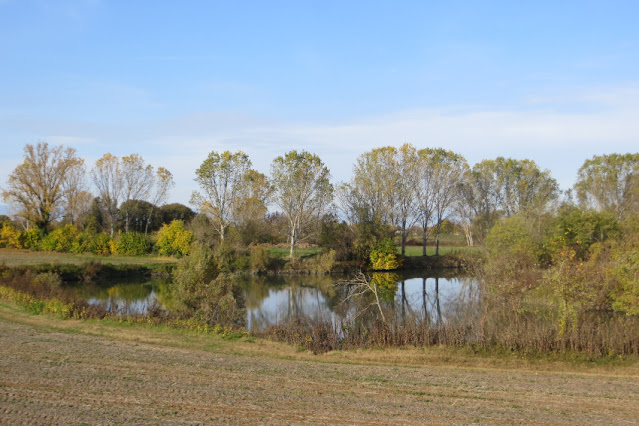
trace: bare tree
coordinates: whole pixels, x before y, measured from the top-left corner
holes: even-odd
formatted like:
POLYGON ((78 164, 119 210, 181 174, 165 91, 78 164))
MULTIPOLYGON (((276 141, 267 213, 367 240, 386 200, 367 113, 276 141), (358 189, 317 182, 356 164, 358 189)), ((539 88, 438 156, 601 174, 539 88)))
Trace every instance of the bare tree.
POLYGON ((45 232, 52 221, 60 217, 63 212, 64 204, 77 190, 84 175, 83 170, 84 161, 76 156, 76 152, 74 148, 59 146, 51 148, 46 142, 40 142, 35 146, 28 144, 24 147, 25 158, 23 163, 16 167, 9 177, 7 188, 2 190, 3 199, 16 207, 19 216, 45 232))
POLYGON ((148 195, 149 196, 148 200, 151 205, 146 219, 145 228, 145 235, 147 235, 149 226, 155 207, 159 207, 166 202, 169 192, 175 186, 173 176, 169 170, 163 167, 159 167, 153 176, 151 188, 148 195))
POLYGON ((350 300, 354 300, 358 304, 363 305, 362 301, 372 296, 372 300, 361 310, 360 314, 363 314, 369 307, 376 307, 384 324, 386 324, 386 318, 382 306, 380 296, 380 290, 376 280, 370 278, 360 271, 351 279, 343 282, 341 284, 346 286, 347 290, 347 294, 342 301, 342 304, 350 300))
POLYGON ((101 205, 107 214, 109 222, 110 233, 113 236, 119 216, 119 206, 122 201, 124 190, 124 179, 121 171, 121 167, 119 158, 109 153, 105 153, 101 158, 97 160, 95 166, 91 171, 91 175, 101 201, 101 205))
MULTIPOLYGON (((161 167, 155 173, 152 165, 146 164, 141 155, 133 154, 119 158, 107 152, 97 161, 91 172, 94 184, 98 190, 98 195, 107 214, 112 236, 120 217, 120 205, 124 211, 125 232, 129 231, 131 200, 146 201, 156 205, 166 199, 169 191, 173 185, 173 177, 169 171, 161 167)), ((145 229, 148 229, 148 225, 152 212, 152 208, 147 215, 145 229)))
POLYGON ((67 198, 65 209, 65 219, 67 219, 69 223, 80 227, 84 227, 85 219, 91 211, 94 198, 94 195, 88 191, 84 190, 80 190, 73 193, 67 198))
POLYGON ((123 201, 125 221, 125 232, 129 232, 129 213, 127 201, 134 200, 147 200, 153 186, 154 181, 153 166, 147 165, 141 156, 137 154, 132 154, 128 156, 122 157, 120 169, 122 174, 123 184, 123 201))

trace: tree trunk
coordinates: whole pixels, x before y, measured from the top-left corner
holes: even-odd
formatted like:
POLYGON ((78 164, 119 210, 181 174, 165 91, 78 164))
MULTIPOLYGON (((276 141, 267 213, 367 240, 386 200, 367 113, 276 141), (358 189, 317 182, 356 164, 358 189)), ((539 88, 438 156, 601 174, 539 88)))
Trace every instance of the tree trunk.
POLYGON ((465 232, 467 241, 467 245, 471 247, 474 246, 473 235, 472 230, 470 229, 465 229, 465 232))
POLYGON ((427 304, 426 282, 426 278, 422 278, 422 291, 423 289, 422 298, 424 314, 424 319, 426 323, 429 323, 428 313, 427 304))
POLYGON ((439 256, 439 251, 440 233, 441 221, 438 217, 438 221, 436 231, 436 244, 435 255, 439 256))
POLYGON ((401 284, 402 297, 401 302, 401 306, 402 326, 404 326, 405 328, 406 311, 405 305, 407 302, 405 294, 405 281, 402 281, 401 284))
POLYGON ((435 291, 436 305, 436 309, 438 320, 438 325, 441 326, 442 321, 441 314, 441 310, 439 296, 439 278, 435 278, 435 291))
POLYGON ((148 233, 148 229, 152 216, 153 212, 153 208, 151 208, 147 217, 145 227, 145 237, 146 237, 148 233))
POLYGON ((423 229, 423 235, 422 248, 423 248, 422 252, 424 252, 422 254, 425 258, 427 255, 427 226, 424 226, 423 229))
POLYGON ((291 260, 294 256, 294 250, 296 242, 296 232, 295 228, 293 228, 290 235, 290 250, 289 257, 291 260))
POLYGON ((404 256, 405 254, 406 238, 407 234, 406 227, 406 222, 404 219, 402 222, 401 242, 401 255, 404 256))

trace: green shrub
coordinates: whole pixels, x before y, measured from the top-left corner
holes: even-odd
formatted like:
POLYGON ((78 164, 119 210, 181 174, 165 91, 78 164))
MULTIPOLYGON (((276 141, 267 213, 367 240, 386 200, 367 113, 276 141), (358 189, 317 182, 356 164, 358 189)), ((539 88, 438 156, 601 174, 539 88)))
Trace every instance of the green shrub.
POLYGON ((268 268, 269 262, 269 256, 268 251, 266 248, 259 246, 251 246, 249 250, 250 264, 252 272, 257 272, 264 271, 268 268))
POLYGON ((174 220, 169 224, 164 224, 157 233, 156 247, 160 255, 174 255, 178 257, 189 254, 189 249, 194 237, 194 233, 186 228, 182 220, 174 220))
POLYGON ((574 207, 565 207, 559 211, 558 215, 553 224, 549 228, 549 234, 544 244, 544 259, 547 263, 566 246, 575 251, 577 259, 584 260, 587 256, 589 248, 592 244, 618 238, 621 234, 621 226, 613 214, 609 212, 599 212, 592 210, 585 210, 574 207))
POLYGON ((77 235, 71 246, 71 252, 76 253, 84 253, 89 252, 98 255, 109 255, 111 252, 111 245, 110 247, 111 237, 105 233, 97 233, 86 231, 77 235))
POLYGON ((220 272, 225 272, 229 273, 249 270, 251 263, 250 256, 248 251, 234 248, 227 244, 220 244, 214 251, 214 257, 218 268, 220 272))
POLYGON ((398 258, 397 253, 397 249, 393 241, 388 239, 386 239, 375 245, 370 254, 371 267, 375 270, 392 270, 397 269, 402 265, 401 259, 398 258))
POLYGON ((174 282, 172 286, 172 296, 178 310, 183 315, 193 317, 209 324, 241 325, 243 321, 243 314, 240 291, 227 276, 219 275, 216 260, 216 256, 210 248, 198 242, 192 244, 190 255, 181 258, 176 269, 174 282))
POLYGON ((47 251, 52 251, 67 252, 71 251, 72 246, 75 239, 80 232, 74 225, 67 224, 54 230, 43 238, 40 244, 40 248, 47 251))
POLYGON ((629 316, 639 316, 639 242, 636 241, 632 243, 627 243, 616 248, 613 252, 614 264, 613 273, 617 283, 617 288, 611 295, 613 300, 612 305, 613 309, 624 313, 629 316))
POLYGON ((41 230, 34 228, 29 229, 29 230, 22 232, 21 236, 22 246, 25 248, 32 250, 37 250, 40 248, 40 244, 43 236, 41 230))
POLYGON ((89 252, 92 239, 92 235, 87 232, 83 232, 78 234, 74 240, 71 247, 70 251, 73 253, 82 253, 89 252))
POLYGON ((326 252, 320 253, 316 258, 315 262, 314 269, 316 273, 327 273, 331 272, 335 265, 337 257, 336 250, 331 249, 326 252))
POLYGON ((108 234, 104 233, 93 234, 91 242, 89 246, 89 251, 94 254, 99 255, 107 255, 111 253, 111 244, 112 238, 108 234))
POLYGON ((60 288, 62 284, 62 280, 59 274, 52 272, 44 272, 42 273, 38 273, 33 279, 33 286, 37 288, 41 288, 50 291, 55 291, 60 288))
POLYGON ((151 249, 151 245, 145 235, 140 233, 130 232, 128 233, 119 233, 118 238, 110 241, 109 243, 112 254, 127 255, 141 255, 149 253, 151 249))
POLYGON ((541 278, 540 261, 542 236, 538 232, 533 220, 521 214, 500 220, 491 228, 485 239, 487 254, 483 270, 488 288, 502 295, 515 295, 520 298, 524 295, 526 290, 538 286, 541 278))
POLYGON ((352 260, 355 256, 355 242, 357 235, 349 225, 344 222, 338 222, 334 217, 330 217, 322 221, 320 232, 318 239, 319 245, 326 251, 334 250, 335 254, 335 259, 341 261, 352 260))

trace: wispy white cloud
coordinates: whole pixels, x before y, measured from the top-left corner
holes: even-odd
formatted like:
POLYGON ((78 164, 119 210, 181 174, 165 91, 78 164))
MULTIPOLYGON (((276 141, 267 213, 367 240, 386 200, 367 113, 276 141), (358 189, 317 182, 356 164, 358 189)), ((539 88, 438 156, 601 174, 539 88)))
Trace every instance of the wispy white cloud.
MULTIPOLYGON (((212 113, 202 113, 165 120, 111 125, 68 122, 55 127, 55 132, 46 132, 46 126, 40 127, 44 139, 76 146, 89 163, 107 151, 120 155, 138 152, 153 164, 166 166, 175 174, 177 186, 172 199, 186 203, 195 185, 193 181, 194 172, 211 150, 243 150, 249 154, 256 168, 267 174, 272 159, 292 149, 304 149, 319 154, 331 170, 336 181, 350 178, 353 163, 358 155, 373 148, 388 145, 398 146, 408 141, 418 147, 443 147, 461 153, 472 164, 487 158, 502 156, 533 159, 543 168, 549 168, 565 189, 572 185, 578 169, 586 159, 596 154, 638 151, 639 131, 639 89, 633 87, 562 94, 533 105, 528 102, 513 109, 477 106, 442 109, 429 109, 405 111, 337 123, 292 123, 259 117, 212 113)), ((20 161, 21 147, 13 152, 13 167, 20 161)), ((28 126, 28 120, 21 122, 20 127, 28 126)))

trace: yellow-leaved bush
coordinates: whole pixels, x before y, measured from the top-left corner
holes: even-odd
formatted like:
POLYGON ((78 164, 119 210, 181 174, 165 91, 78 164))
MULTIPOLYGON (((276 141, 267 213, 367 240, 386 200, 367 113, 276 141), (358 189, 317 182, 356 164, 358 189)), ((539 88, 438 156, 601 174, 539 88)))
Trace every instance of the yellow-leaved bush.
POLYGON ((174 255, 178 257, 189 254, 190 246, 194 236, 193 232, 187 229, 186 228, 182 220, 174 220, 169 224, 164 224, 158 231, 157 236, 156 247, 160 255, 174 255))
POLYGON ((402 261, 397 255, 397 249, 393 241, 386 239, 377 244, 370 253, 370 259, 373 270, 394 270, 402 266, 402 261))

